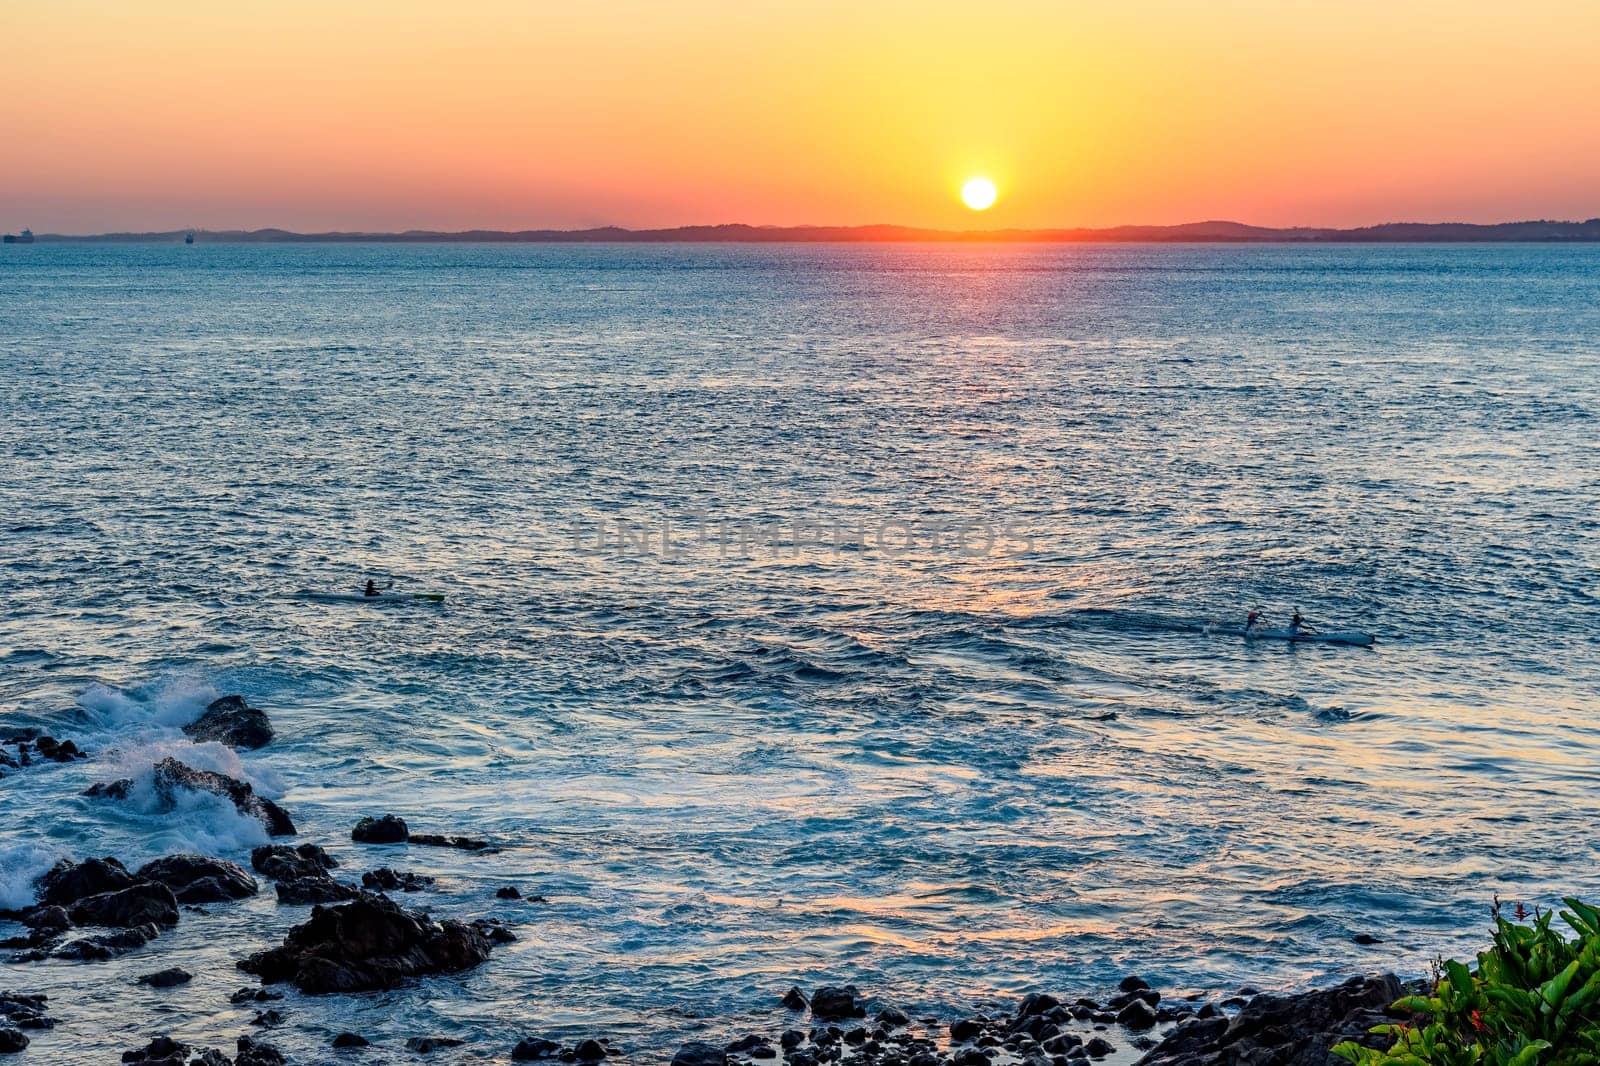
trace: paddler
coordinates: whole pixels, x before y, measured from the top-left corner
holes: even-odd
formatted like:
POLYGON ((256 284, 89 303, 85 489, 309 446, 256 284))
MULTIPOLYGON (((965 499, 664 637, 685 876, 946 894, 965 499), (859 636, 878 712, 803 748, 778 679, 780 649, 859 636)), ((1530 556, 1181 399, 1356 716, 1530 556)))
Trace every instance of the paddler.
POLYGON ((1244 629, 1244 635, 1249 636, 1254 634, 1259 625, 1260 619, 1260 612, 1258 608, 1250 611, 1247 616, 1247 620, 1244 629))
POLYGON ((380 591, 376 585, 374 580, 369 578, 364 589, 364 595, 367 597, 374 597, 378 596, 380 591))

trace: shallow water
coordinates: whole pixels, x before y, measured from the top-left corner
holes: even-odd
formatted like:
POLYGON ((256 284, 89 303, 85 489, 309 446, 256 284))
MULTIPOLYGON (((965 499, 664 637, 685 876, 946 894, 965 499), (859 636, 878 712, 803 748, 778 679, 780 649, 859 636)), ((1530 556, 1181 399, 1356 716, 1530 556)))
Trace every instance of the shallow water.
MULTIPOLYGON (((290 1000, 273 1042, 310 1062, 341 1028, 388 1040, 429 1032, 469 1037, 458 1058, 503 1058, 520 1035, 607 1036, 643 1050, 761 1019, 788 985, 845 979, 908 1008, 937 1010, 1037 989, 1090 993, 1134 969, 1166 989, 1289 986, 1476 948, 1493 894, 1536 902, 1600 890, 1600 655, 1600 249, 1589 247, 876 247, 38 246, 0 255, 0 714, 90 747, 93 761, 9 773, 0 783, 0 906, 22 902, 53 857, 201 850, 246 861, 260 830, 211 802, 169 815, 79 797, 88 783, 140 772, 165 753, 246 776, 292 811, 304 838, 334 846, 348 877, 381 864, 441 875, 440 891, 405 897, 440 914, 516 919, 521 940, 472 973, 377 996, 290 1000), (1243 643, 1203 632, 1251 606, 1378 634, 1376 649, 1243 643), (280 736, 258 754, 189 745, 176 728, 229 691, 269 711, 280 736), (426 829, 490 837, 507 849, 491 856, 351 845, 353 822, 389 810, 426 829), (449 596, 442 606, 315 604, 295 589, 353 589, 369 571, 449 596), (496 901, 506 882, 549 903, 496 901)), ((0 986, 48 993, 60 1021, 20 1061, 103 1059, 159 1032, 228 1045, 254 1011, 227 1005, 237 957, 277 941, 306 908, 276 907, 268 895, 194 916, 137 954, 110 963, 3 966, 0 986), (198 974, 175 995, 130 983, 169 964, 198 974)))

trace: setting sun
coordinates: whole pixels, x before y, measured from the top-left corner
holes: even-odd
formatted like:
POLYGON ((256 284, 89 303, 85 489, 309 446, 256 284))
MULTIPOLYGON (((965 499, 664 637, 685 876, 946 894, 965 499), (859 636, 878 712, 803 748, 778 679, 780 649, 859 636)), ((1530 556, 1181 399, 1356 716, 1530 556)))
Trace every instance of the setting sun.
POLYGON ((997 189, 992 181, 984 177, 973 177, 965 183, 961 191, 961 198, 968 208, 978 211, 985 210, 993 205, 997 197, 997 189))

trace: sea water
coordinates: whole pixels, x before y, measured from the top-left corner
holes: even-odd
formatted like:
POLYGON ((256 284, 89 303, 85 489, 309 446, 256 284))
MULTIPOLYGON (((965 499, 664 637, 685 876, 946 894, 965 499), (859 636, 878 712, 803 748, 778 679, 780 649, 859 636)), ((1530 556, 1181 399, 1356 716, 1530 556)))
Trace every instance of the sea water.
MULTIPOLYGON (((38 244, 0 255, 0 716, 83 745, 90 760, 9 771, 0 783, 0 907, 27 903, 35 876, 57 858, 201 851, 246 863, 263 830, 212 796, 166 811, 147 789, 120 803, 79 795, 92 782, 144 775, 166 754, 251 781, 340 859, 345 879, 384 864, 440 878, 403 902, 441 916, 503 918, 520 937, 475 970, 377 995, 287 999, 271 1042, 309 1062, 344 1028, 390 1046, 428 1032, 468 1039, 467 1058, 503 1059, 520 1036, 609 1036, 639 1051, 766 1026, 785 987, 843 980, 914 1011, 949 1011, 1038 989, 1094 993, 1132 970, 1168 990, 1298 986, 1476 949, 1495 895, 1542 906, 1600 889, 1600 248, 1537 246, 506 246, 38 244), (268 711, 279 735, 258 753, 190 743, 178 728, 229 692, 268 711), (1245 642, 1205 631, 1251 610, 1376 634, 1376 649, 1245 642), (353 822, 380 812, 503 846, 495 855, 353 845, 353 822), (448 597, 439 605, 320 604, 297 590, 356 591, 368 577, 448 597), (545 903, 497 900, 508 883, 545 903)), ((277 905, 267 887, 255 900, 206 908, 134 955, 103 963, 0 964, 0 986, 49 994, 58 1029, 37 1033, 26 1061, 102 1061, 159 1033, 228 1046, 256 1009, 228 1004, 239 957, 276 943, 308 909, 277 905), (135 985, 132 977, 176 964, 197 975, 178 993, 135 985)))

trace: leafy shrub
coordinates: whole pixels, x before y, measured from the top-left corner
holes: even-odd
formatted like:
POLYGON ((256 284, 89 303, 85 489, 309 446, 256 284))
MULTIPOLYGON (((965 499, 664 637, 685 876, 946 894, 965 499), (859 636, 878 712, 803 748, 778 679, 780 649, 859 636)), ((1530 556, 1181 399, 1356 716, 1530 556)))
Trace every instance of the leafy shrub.
POLYGON ((1492 948, 1478 955, 1476 972, 1457 961, 1442 963, 1432 996, 1409 996, 1395 1003, 1395 1011, 1419 1016, 1411 1023, 1378 1026, 1371 1031, 1395 1038, 1389 1050, 1368 1049, 1347 1041, 1333 1048, 1334 1054, 1358 1066, 1600 1066, 1600 910, 1569 898, 1559 916, 1577 935, 1569 941, 1560 928, 1551 929, 1554 914, 1534 912, 1532 924, 1520 924, 1503 917, 1496 899, 1492 948))

